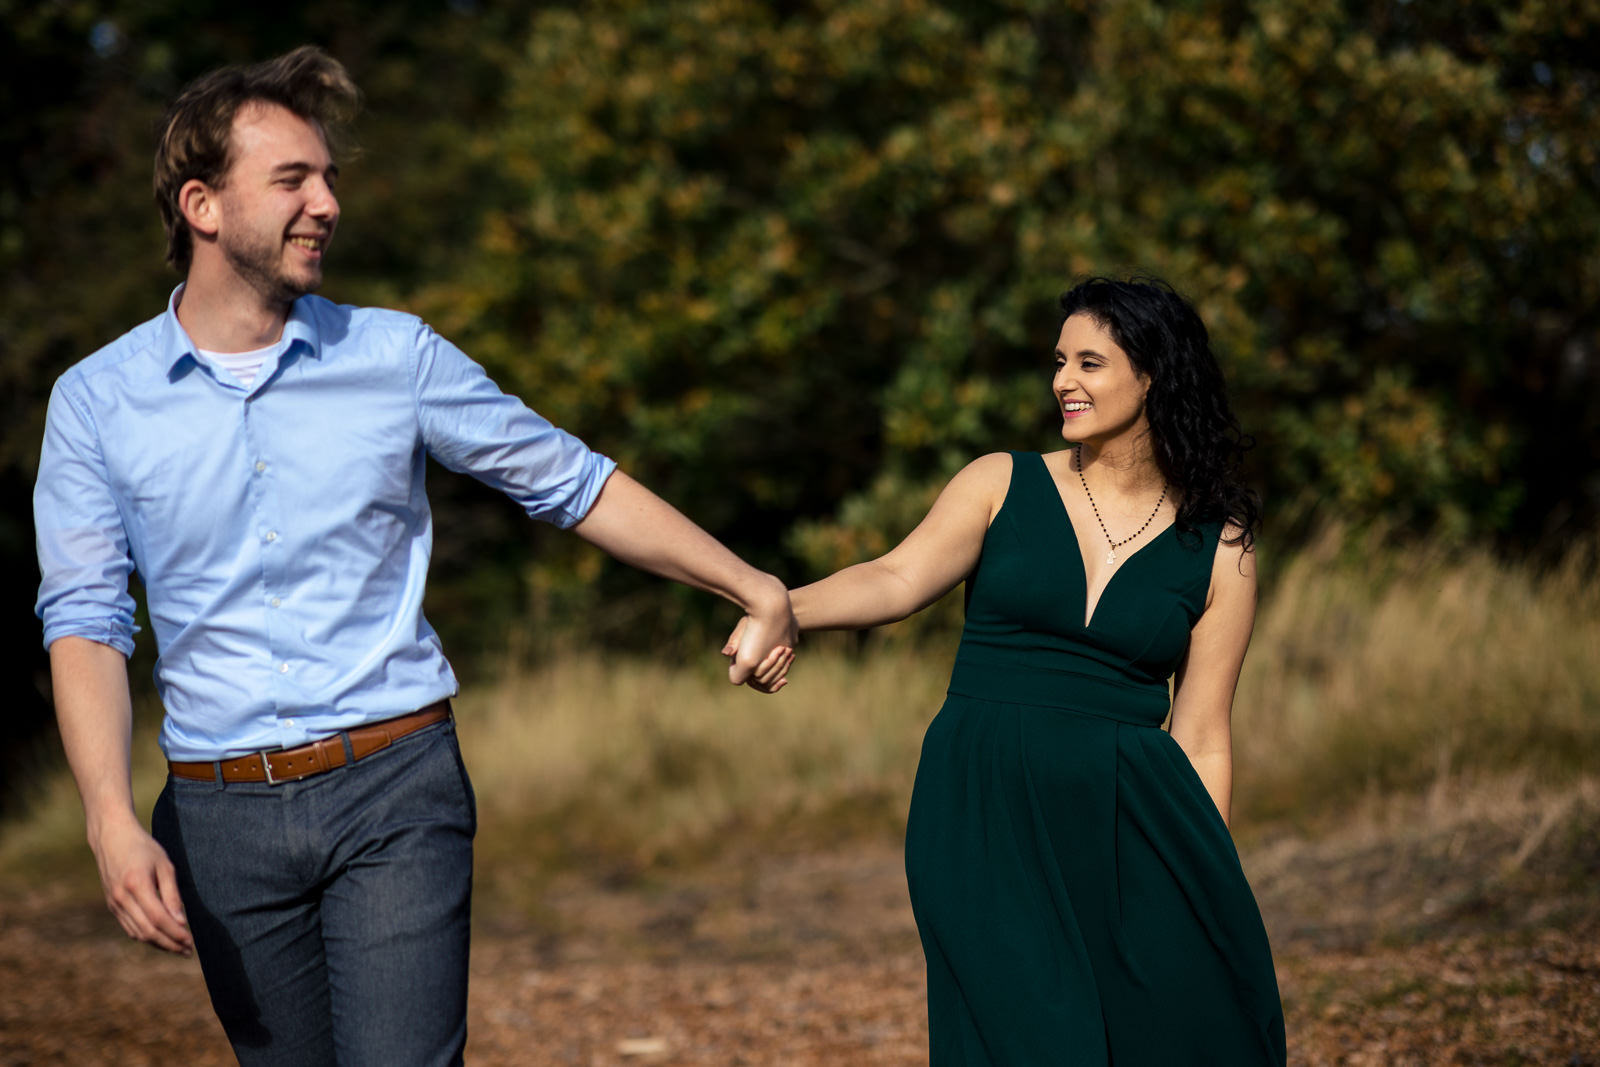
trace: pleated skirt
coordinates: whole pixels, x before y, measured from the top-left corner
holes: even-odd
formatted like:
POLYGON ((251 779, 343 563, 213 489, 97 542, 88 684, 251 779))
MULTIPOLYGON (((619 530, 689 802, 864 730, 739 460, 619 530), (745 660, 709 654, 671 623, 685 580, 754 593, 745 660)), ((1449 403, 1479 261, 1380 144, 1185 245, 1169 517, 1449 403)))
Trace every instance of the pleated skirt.
POLYGON ((1281 1066, 1286 1061, 1284 1025, 1268 938, 1227 828, 1181 747, 1163 729, 1059 709, 951 695, 927 731, 914 787, 906 839, 906 868, 913 909, 926 956, 931 1067, 1025 1067, 1054 1064, 1088 1067, 1281 1066))

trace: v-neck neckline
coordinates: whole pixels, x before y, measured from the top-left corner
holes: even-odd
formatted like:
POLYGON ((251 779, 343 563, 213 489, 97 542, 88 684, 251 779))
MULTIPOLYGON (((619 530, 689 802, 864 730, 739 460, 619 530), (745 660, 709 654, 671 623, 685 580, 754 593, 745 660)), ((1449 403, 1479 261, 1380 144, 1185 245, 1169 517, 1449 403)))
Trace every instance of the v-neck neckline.
POLYGON ((1118 576, 1129 566, 1133 559, 1152 546, 1176 526, 1175 521, 1169 522, 1120 561, 1105 580, 1096 596, 1091 600, 1087 559, 1066 499, 1043 457, 1040 453, 1038 457, 1044 475, 1055 494, 1057 502, 1078 557, 1083 590, 1083 628, 1085 632, 1090 630, 1099 605, 1118 576))

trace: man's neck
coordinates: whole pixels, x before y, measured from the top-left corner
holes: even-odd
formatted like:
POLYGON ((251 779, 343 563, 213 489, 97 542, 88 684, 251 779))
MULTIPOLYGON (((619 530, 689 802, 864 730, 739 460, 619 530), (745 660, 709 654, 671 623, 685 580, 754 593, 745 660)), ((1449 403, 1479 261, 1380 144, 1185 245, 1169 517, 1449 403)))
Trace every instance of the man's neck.
POLYGON ((205 270, 197 263, 190 269, 176 312, 180 324, 198 348, 218 352, 246 352, 270 346, 281 338, 290 305, 265 300, 260 293, 230 271, 220 272, 205 270))

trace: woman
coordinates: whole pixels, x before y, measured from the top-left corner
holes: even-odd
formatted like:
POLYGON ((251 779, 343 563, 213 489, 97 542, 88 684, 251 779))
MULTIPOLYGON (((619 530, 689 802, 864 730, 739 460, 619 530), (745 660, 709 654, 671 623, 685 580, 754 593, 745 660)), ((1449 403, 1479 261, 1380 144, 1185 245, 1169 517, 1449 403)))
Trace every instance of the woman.
POLYGON ((1162 284, 1094 279, 1064 294, 1052 389, 1070 448, 1049 454, 993 454, 972 462, 948 484, 922 523, 895 550, 792 593, 801 630, 869 627, 904 618, 967 580, 967 619, 946 702, 926 733, 908 820, 905 866, 927 962, 932 1065, 1281 1065, 1286 1058, 1283 1023, 1268 940, 1229 834, 1231 704, 1254 616, 1256 498, 1237 478, 1243 443, 1201 320, 1186 302, 1162 284))

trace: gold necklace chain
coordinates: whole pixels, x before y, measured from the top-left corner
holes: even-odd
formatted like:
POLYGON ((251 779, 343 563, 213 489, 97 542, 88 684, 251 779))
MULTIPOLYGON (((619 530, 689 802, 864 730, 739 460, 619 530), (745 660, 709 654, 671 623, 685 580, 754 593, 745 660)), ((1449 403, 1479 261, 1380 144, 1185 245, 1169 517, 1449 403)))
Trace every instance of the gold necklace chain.
POLYGON ((1110 546, 1105 561, 1107 565, 1114 565, 1116 561, 1116 549, 1138 538, 1153 521, 1164 501, 1168 488, 1164 480, 1162 491, 1153 511, 1142 526, 1132 535, 1120 541, 1113 541, 1100 514, 1084 477, 1081 462, 1081 445, 1074 448, 1074 465, 1094 514, 1110 546))

